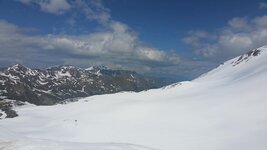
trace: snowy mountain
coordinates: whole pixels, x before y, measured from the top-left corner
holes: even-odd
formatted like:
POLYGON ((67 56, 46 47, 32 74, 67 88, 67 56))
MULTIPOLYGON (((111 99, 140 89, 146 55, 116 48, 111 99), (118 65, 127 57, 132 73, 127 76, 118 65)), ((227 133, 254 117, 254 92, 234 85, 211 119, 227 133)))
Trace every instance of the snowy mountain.
POLYGON ((71 66, 63 66, 51 67, 44 70, 36 69, 31 69, 19 64, 6 68, 0 69, 0 101, 6 99, 16 100, 29 102, 33 104, 42 105, 49 105, 57 103, 67 99, 95 95, 114 93, 121 91, 140 91, 159 87, 167 84, 158 80, 142 76, 133 71, 117 70, 112 70, 104 66, 95 66, 87 69, 83 69, 71 66))
POLYGON ((20 150, 31 149, 99 149, 104 150, 109 149, 140 150, 146 149, 179 150, 266 150, 267 148, 267 72, 267 46, 250 51, 243 55, 228 61, 211 71, 192 81, 187 81, 175 84, 159 89, 155 89, 138 93, 128 92, 89 97, 80 99, 79 101, 67 104, 60 104, 52 106, 40 106, 26 105, 15 108, 20 116, 10 119, 4 119, 0 121, 0 149, 16 149, 20 150))

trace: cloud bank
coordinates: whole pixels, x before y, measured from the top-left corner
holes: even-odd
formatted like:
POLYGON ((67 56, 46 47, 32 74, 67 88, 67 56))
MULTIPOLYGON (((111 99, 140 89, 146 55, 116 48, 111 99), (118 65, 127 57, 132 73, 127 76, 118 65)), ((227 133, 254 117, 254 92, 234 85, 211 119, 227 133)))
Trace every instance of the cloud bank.
MULTIPOLYGON (((100 26, 100 30, 93 33, 78 35, 60 35, 56 34, 44 35, 35 35, 35 36, 22 32, 23 29, 11 23, 4 21, 5 20, 0 21, 0 34, 0 44, 3 45, 1 50, 3 54, 0 58, 0 62, 3 64, 8 64, 13 62, 14 63, 33 64, 36 66, 42 66, 46 67, 50 65, 61 64, 70 65, 74 65, 82 67, 87 67, 93 65, 105 65, 112 68, 134 70, 140 73, 170 76, 177 78, 189 79, 193 78, 210 69, 212 64, 202 61, 195 61, 188 58, 182 57, 173 52, 159 49, 149 46, 140 41, 138 35, 130 27, 123 23, 112 19, 109 9, 105 7, 101 0, 89 0, 91 1, 79 0, 72 1, 64 0, 17 0, 20 2, 34 8, 39 8, 42 12, 58 15, 63 15, 67 13, 71 14, 75 12, 80 14, 89 21, 96 21, 100 26)), ((72 18, 68 19, 70 24, 75 24, 75 15, 72 15, 72 18)))
MULTIPOLYGON (((1 50, 3 54, 0 58, 0 62, 14 61, 22 63, 33 63, 39 66, 43 64, 49 65, 60 64, 75 65, 83 67, 94 65, 106 65, 112 68, 134 70, 142 73, 155 74, 166 74, 191 79, 210 69, 219 63, 236 56, 244 53, 251 49, 267 44, 267 15, 252 18, 246 17, 239 17, 233 18, 224 26, 212 32, 208 31, 196 30, 189 31, 183 41, 192 47, 196 57, 201 59, 201 61, 191 59, 179 56, 176 52, 158 49, 144 44, 130 27, 123 23, 113 19, 108 8, 106 8, 101 0, 89 0, 91 1, 79 0, 72 1, 64 0, 17 0, 24 4, 38 8, 44 12, 57 15, 71 14, 74 12, 80 14, 89 21, 98 22, 100 30, 92 33, 79 35, 61 35, 57 34, 33 36, 24 32, 25 30, 11 23, 4 21, 0 21, 0 44, 3 45, 1 50)), ((72 17, 68 20, 69 24, 76 24, 75 15, 71 15, 72 17)), ((260 3, 258 7, 262 9, 266 8, 266 3, 260 3)))
POLYGON ((180 78, 184 77, 185 72, 191 72, 189 78, 199 75, 201 71, 208 69, 203 66, 204 62, 200 62, 200 63, 181 57, 174 53, 157 49, 152 47, 148 47, 140 42, 137 35, 133 32, 125 25, 121 23, 114 22, 109 30, 100 32, 97 32, 85 35, 34 35, 28 34, 26 29, 17 26, 8 22, 1 20, 0 23, 0 38, 1 52, 0 63, 4 64, 21 63, 35 67, 40 66, 48 67, 48 66, 57 64, 74 65, 82 67, 88 67, 92 65, 105 65, 117 69, 125 69, 137 71, 141 73, 154 74, 170 74, 174 77, 180 78))
POLYGON ((221 61, 223 61, 236 56, 242 54, 251 49, 259 47, 267 44, 267 15, 252 18, 242 17, 237 17, 229 20, 227 25, 218 30, 214 32, 198 31, 192 31, 188 32, 187 36, 183 40, 184 42, 190 45, 193 49, 195 53, 211 59, 215 59, 221 61))

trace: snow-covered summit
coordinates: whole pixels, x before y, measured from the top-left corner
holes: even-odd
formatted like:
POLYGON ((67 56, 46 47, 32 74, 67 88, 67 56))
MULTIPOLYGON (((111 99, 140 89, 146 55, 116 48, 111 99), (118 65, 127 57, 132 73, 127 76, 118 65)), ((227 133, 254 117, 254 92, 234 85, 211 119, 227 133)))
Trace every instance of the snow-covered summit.
POLYGON ((84 69, 87 71, 98 70, 111 70, 109 67, 101 65, 97 66, 92 66, 88 68, 84 69))
POLYGON ((24 69, 30 69, 26 67, 21 64, 16 64, 8 68, 11 69, 15 70, 24 69))
POLYGON ((207 73, 204 74, 195 80, 199 81, 202 80, 208 80, 206 79, 213 80, 228 80, 228 82, 235 80, 244 79, 250 76, 253 76, 260 72, 265 72, 267 68, 267 46, 264 46, 259 48, 250 51, 244 54, 227 61, 216 68, 207 73))
POLYGON ((16 64, 12 66, 7 68, 8 71, 12 71, 18 73, 25 73, 30 75, 34 75, 35 74, 32 69, 29 68, 21 64, 16 64))

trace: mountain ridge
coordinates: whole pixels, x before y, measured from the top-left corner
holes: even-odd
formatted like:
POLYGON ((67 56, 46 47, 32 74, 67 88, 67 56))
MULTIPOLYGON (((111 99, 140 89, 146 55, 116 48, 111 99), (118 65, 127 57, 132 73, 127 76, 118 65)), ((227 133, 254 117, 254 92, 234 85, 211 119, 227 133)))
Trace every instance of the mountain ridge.
POLYGON ((20 64, 16 64, 12 66, 0 69, 0 100, 7 99, 24 101, 39 105, 51 105, 70 98, 84 97, 89 96, 103 94, 114 93, 122 91, 140 91, 159 87, 168 83, 161 83, 155 79, 145 77, 133 71, 121 70, 113 70, 103 66, 95 66, 90 69, 84 69, 72 66, 54 66, 43 69, 31 69, 20 64))

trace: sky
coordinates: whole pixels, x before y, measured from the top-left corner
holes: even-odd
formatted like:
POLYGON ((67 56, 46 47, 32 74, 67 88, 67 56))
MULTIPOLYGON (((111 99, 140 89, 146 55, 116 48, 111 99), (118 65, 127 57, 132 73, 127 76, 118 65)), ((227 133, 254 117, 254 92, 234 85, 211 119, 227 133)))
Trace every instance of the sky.
POLYGON ((229 59, 244 53, 250 50, 267 44, 267 0, 166 0, 162 1, 156 0, 0 0, 0 66, 3 67, 18 63, 34 68, 44 68, 59 65, 70 65, 85 68, 96 65, 104 65, 114 69, 120 69, 133 70, 146 75, 169 77, 182 80, 190 80, 204 73, 229 59))

